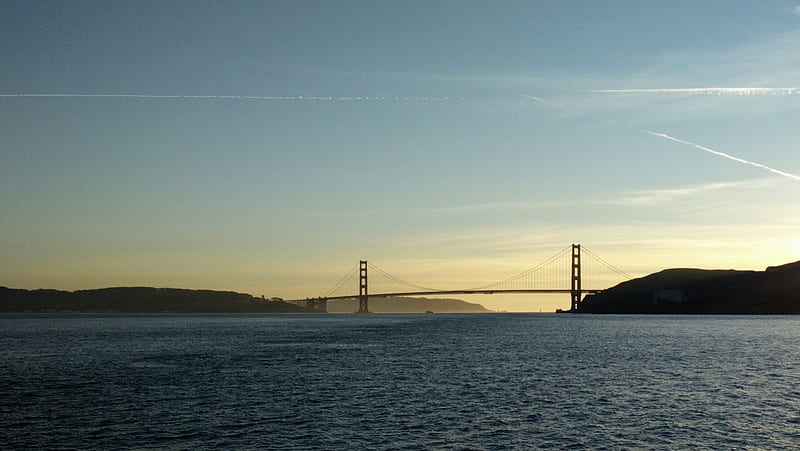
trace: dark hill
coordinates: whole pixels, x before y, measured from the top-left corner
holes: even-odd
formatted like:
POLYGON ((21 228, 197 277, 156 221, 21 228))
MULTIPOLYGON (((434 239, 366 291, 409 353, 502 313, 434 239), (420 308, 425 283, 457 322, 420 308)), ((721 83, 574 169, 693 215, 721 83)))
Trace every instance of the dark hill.
POLYGON ((75 292, 42 289, 36 290, 15 289, 0 287, 0 312, 95 312, 140 313, 180 312, 191 313, 279 313, 302 312, 301 307, 281 301, 266 300, 246 294, 222 291, 140 287, 122 287, 73 291, 75 292))
POLYGON ((776 267, 770 267, 763 271, 710 270, 690 269, 669 269, 623 283, 597 294, 587 296, 577 311, 581 313, 664 313, 691 314, 800 314, 800 261, 776 267))

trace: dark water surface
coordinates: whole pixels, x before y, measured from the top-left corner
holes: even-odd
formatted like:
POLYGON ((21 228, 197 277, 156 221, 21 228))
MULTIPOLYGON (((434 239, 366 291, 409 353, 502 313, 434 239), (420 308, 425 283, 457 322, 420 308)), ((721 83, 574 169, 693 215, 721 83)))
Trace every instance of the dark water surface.
POLYGON ((695 448, 800 448, 800 317, 603 316, 520 314, 427 315, 328 315, 0 315, 0 447, 9 448, 195 449, 219 447, 289 449, 364 449, 695 448))

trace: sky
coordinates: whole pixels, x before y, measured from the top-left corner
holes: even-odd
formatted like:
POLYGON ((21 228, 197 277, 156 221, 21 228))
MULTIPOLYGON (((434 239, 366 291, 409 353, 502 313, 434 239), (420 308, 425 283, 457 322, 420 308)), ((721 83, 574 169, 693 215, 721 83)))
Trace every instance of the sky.
MULTIPOLYGON (((363 258, 397 277, 425 286, 454 289, 483 285, 521 273, 576 242, 634 277, 673 267, 756 269, 800 260, 800 127, 800 1, 451 1, 291 1, 2 1, 0 13, 0 285, 18 288, 86 289, 113 286, 149 286, 228 290, 288 299, 322 295, 363 258)), ((569 296, 493 296, 468 298, 493 310, 534 311, 569 308, 569 296)))

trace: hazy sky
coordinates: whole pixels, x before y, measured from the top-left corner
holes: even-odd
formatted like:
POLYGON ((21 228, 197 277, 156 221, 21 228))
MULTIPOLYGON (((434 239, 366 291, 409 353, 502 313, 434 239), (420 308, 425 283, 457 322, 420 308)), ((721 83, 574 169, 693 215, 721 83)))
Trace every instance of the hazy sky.
MULTIPOLYGON (((429 287, 460 288, 493 282, 528 269, 575 241, 631 274, 642 275, 668 267, 757 269, 800 259, 800 1, 373 1, 144 1, 50 2, 25 0, 0 2, 0 135, 0 286, 71 289, 131 285, 224 289, 289 298, 321 295, 362 258, 398 276, 429 287)), ((492 309, 533 310, 570 307, 567 295, 555 298, 473 298, 492 309)))

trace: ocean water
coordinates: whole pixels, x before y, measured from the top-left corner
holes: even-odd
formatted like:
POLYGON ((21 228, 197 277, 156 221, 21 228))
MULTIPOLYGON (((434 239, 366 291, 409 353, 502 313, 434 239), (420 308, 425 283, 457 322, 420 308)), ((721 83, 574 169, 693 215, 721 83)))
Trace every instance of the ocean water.
POLYGON ((800 445, 800 316, 615 316, 526 314, 416 315, 59 315, 0 315, 0 447, 7 449, 37 448, 158 449, 259 448, 268 449, 732 449, 797 449, 800 445))

